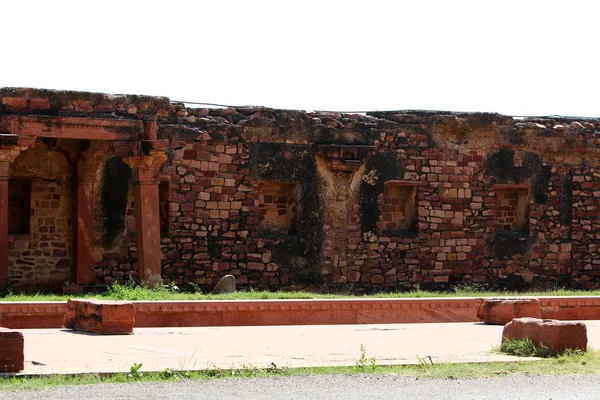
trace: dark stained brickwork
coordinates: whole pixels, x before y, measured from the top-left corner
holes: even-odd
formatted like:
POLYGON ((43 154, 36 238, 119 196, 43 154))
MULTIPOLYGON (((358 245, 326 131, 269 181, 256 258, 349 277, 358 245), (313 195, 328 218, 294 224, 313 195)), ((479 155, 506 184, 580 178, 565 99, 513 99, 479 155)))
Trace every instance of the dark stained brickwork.
MULTIPOLYGON (((408 111, 364 114, 346 114, 276 110, 264 108, 191 109, 164 99, 10 89, 1 90, 0 115, 60 115, 158 121, 158 139, 168 141, 168 161, 161 167, 160 202, 162 279, 184 286, 194 283, 209 291, 225 274, 234 274, 240 287, 279 289, 293 286, 340 287, 369 292, 382 290, 443 289, 465 282, 477 282, 495 288, 549 288, 558 287, 595 288, 600 286, 600 255, 597 248, 600 235, 600 162, 596 151, 600 143, 600 121, 551 118, 516 119, 495 114, 408 111)), ((97 284, 137 276, 137 249, 135 245, 135 205, 131 188, 123 184, 107 190, 107 174, 96 177, 108 214, 119 212, 104 223, 111 240, 98 240, 94 253, 97 284)), ((73 202, 70 191, 47 184, 57 192, 56 202, 73 202)), ((71 261, 71 242, 63 238, 60 250, 66 266, 71 261)), ((119 148, 115 145, 109 157, 119 157, 119 148)), ((21 270, 19 280, 32 276, 21 270)), ((12 246, 24 246, 16 236, 12 246)), ((42 209, 35 198, 30 207, 42 209)), ((67 215, 64 229, 72 229, 67 215)), ((12 249, 13 265, 18 254, 12 249)))

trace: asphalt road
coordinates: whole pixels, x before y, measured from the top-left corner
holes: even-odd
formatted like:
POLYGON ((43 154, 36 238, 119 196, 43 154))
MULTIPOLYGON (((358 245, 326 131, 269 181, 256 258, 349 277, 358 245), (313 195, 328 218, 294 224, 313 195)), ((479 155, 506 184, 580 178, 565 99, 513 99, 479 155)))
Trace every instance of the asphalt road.
POLYGON ((532 400, 545 399, 600 399, 600 376, 528 376, 518 375, 505 377, 449 380, 415 378, 388 374, 384 375, 324 375, 300 377, 278 377, 246 379, 224 379, 205 381, 189 381, 150 383, 107 384, 78 386, 65 386, 36 391, 0 392, 0 398, 5 400, 22 399, 32 400, 69 399, 207 399, 300 399, 304 400, 321 399, 344 400, 367 399, 371 400, 380 399, 475 399, 480 400, 523 399, 532 400))

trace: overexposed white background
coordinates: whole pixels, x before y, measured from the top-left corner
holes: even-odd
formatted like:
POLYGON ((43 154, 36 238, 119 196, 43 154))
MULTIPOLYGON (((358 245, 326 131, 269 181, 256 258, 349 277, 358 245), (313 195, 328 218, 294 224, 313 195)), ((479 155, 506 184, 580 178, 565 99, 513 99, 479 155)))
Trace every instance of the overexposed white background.
POLYGON ((461 1, 392 1, 374 0, 354 1, 300 0, 274 1, 124 1, 30 1, 1 1, 0 7, 0 85, 135 94, 164 95, 174 100, 244 105, 262 105, 279 108, 359 111, 372 110, 427 109, 462 111, 490 111, 513 115, 537 115, 600 116, 598 96, 600 88, 598 6, 592 1, 461 1))

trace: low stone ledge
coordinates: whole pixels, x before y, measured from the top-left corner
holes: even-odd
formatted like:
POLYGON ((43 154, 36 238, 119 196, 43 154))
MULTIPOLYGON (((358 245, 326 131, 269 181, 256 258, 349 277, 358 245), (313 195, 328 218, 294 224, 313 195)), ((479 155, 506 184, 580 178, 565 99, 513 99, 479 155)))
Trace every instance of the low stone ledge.
POLYGON ((600 320, 600 296, 591 297, 591 296, 558 296, 554 297, 539 297, 541 306, 542 318, 546 319, 569 320, 600 320))
POLYGON ((133 303, 124 301, 77 300, 71 299, 67 301, 68 311, 66 318, 66 327, 72 329, 87 332, 102 334, 133 334, 133 328, 135 324, 135 311, 133 303))
POLYGON ((478 307, 477 315, 485 324, 496 325, 503 325, 509 322, 515 318, 526 317, 537 318, 541 318, 541 310, 540 301, 536 298, 490 298, 486 299, 477 299, 481 302, 478 307))
POLYGON ((244 300, 222 301, 191 301, 133 302, 136 309, 136 327, 214 326, 302 325, 355 324, 414 323, 455 322, 477 322, 476 313, 477 303, 475 298, 432 298, 430 299, 322 299, 290 300, 244 300))
POLYGON ((576 350, 587 351, 587 329, 585 324, 581 322, 552 320, 548 319, 526 318, 517 318, 505 325, 502 335, 502 344, 508 339, 522 339, 529 338, 534 344, 547 346, 555 355, 569 349, 576 350))
POLYGON ((67 302, 49 302, 0 302, 0 326, 15 329, 61 328, 65 326, 65 316, 67 312, 67 302))
POLYGON ((0 372, 18 372, 24 370, 24 338, 21 332, 15 331, 11 329, 0 327, 0 372))
MULTIPOLYGON (((215 326, 250 325, 346 324, 466 322, 477 322, 484 298, 412 298, 408 299, 396 298, 355 298, 349 299, 257 300, 210 301, 206 300, 172 301, 132 301, 135 312, 135 327, 215 326)), ((65 326, 65 317, 67 313, 67 302, 0 302, 0 326, 17 329, 61 328, 65 326)), ((542 318, 566 320, 600 320, 600 297, 590 296, 555 296, 553 297, 539 297, 542 318)))

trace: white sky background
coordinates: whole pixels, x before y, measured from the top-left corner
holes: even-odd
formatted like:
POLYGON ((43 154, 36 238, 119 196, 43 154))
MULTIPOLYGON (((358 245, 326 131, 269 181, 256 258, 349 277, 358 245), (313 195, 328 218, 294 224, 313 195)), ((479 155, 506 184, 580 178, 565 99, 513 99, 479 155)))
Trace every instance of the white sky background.
POLYGON ((599 101, 600 3, 592 1, 459 1, 377 1, 282 0, 278 1, 126 1, 1 1, 0 6, 0 86, 13 86, 167 96, 174 100, 315 110, 385 110, 418 109, 464 111, 490 111, 513 115, 559 115, 600 117, 599 101))

